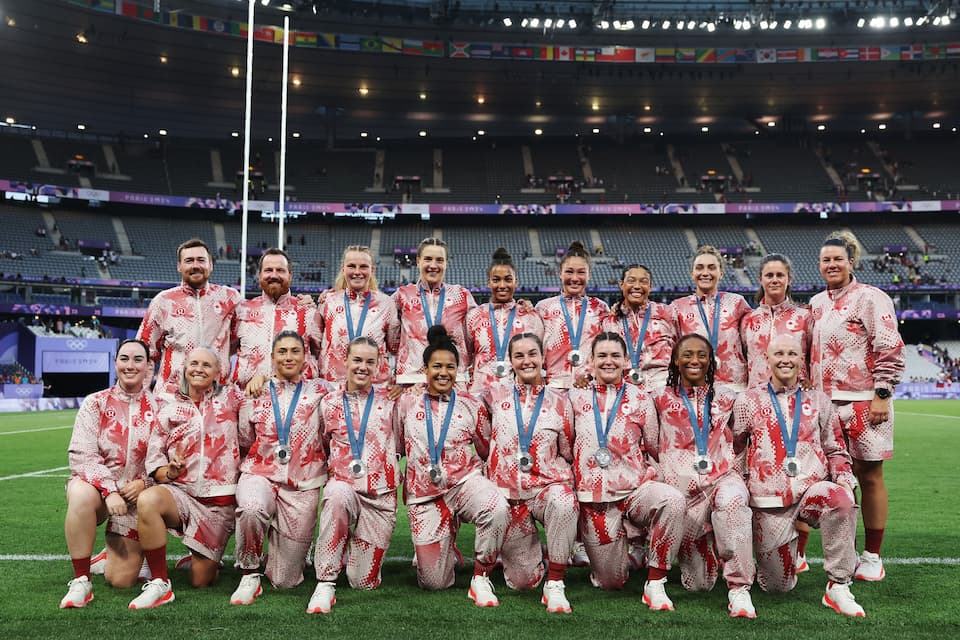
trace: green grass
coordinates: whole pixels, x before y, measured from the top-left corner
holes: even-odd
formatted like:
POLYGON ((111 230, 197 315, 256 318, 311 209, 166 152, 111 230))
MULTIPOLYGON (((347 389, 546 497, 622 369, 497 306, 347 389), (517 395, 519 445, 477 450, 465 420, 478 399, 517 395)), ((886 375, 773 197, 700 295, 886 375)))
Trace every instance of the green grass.
MULTIPOLYGON (((758 620, 728 619, 725 590, 720 585, 709 593, 685 593, 672 572, 668 591, 678 607, 674 613, 649 612, 640 601, 644 575, 634 574, 622 592, 601 592, 591 587, 585 569, 572 569, 567 576, 567 593, 575 611, 569 616, 548 615, 539 603, 539 592, 511 592, 495 574, 501 606, 494 610, 478 609, 466 598, 469 571, 460 572, 455 588, 435 594, 418 590, 414 571, 406 560, 394 560, 385 565, 383 585, 374 592, 354 592, 341 580, 336 608, 329 616, 310 616, 303 613, 314 584, 309 568, 305 584, 286 592, 270 589, 251 607, 231 607, 226 603, 240 576, 229 567, 215 586, 207 591, 189 589, 184 576, 173 573, 177 602, 154 611, 132 612, 125 608, 137 589, 113 590, 94 577, 96 599, 84 610, 57 610, 71 572, 68 561, 0 561, 0 634, 5 638, 95 637, 100 638, 247 638, 320 635, 361 639, 386 637, 397 638, 603 637, 708 638, 770 638, 782 633, 796 638, 960 638, 960 565, 887 564, 887 578, 879 584, 855 583, 853 591, 868 613, 866 620, 847 620, 818 604, 825 580, 820 564, 801 576, 798 587, 787 595, 770 595, 753 588, 758 620)), ((892 503, 883 554, 888 558, 960 558, 960 401, 898 401, 896 457, 884 466, 892 503)), ((0 530, 0 554, 66 554, 62 531, 65 477, 32 477, 0 481, 3 509, 0 530)), ((8 435, 3 433, 71 424, 73 412, 0 415, 0 477, 65 466, 70 429, 8 435)), ((392 558, 412 556, 408 523, 402 510, 389 554, 392 558)), ((464 524, 459 547, 469 556, 473 528, 464 524)), ((815 532, 810 541, 809 556, 820 556, 819 538, 815 532)), ((171 561, 183 551, 178 543, 170 542, 171 561)))

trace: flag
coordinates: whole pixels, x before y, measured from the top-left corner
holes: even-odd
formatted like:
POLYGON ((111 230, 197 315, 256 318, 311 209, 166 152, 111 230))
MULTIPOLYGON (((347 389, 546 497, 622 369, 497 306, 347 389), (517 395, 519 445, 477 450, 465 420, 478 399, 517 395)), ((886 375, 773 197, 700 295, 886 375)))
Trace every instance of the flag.
POLYGON ((421 40, 403 39, 402 52, 403 55, 419 56, 423 56, 423 41, 421 40))
POLYGON ((660 63, 671 63, 676 62, 676 52, 674 48, 655 48, 655 62, 660 63))
POLYGON ((808 62, 814 60, 811 48, 807 47, 803 48, 797 48, 797 62, 808 62))
POLYGON ((362 37, 360 40, 360 50, 364 52, 373 53, 379 53, 382 49, 381 43, 379 37, 362 37))
POLYGON ((619 63, 626 62, 635 62, 635 50, 631 47, 623 47, 615 46, 613 47, 603 47, 598 50, 596 54, 596 60, 599 62, 615 62, 619 63))
POLYGON ((515 59, 532 59, 534 56, 534 47, 529 47, 516 46, 511 48, 510 53, 511 57, 515 59))
POLYGON ((756 63, 773 63, 777 62, 777 50, 772 48, 761 48, 756 50, 756 63))
POLYGON ((149 8, 141 6, 129 1, 124 1, 117 7, 121 16, 157 22, 160 22, 160 13, 156 12, 149 8))
POLYGON ((928 45, 925 49, 924 54, 924 60, 930 60, 941 59, 945 57, 945 49, 939 45, 933 46, 928 45))
POLYGON ((539 60, 553 60, 555 56, 555 47, 551 45, 544 46, 536 47, 535 46, 534 57, 539 60))
POLYGON ((335 49, 337 45, 336 34, 328 33, 318 33, 318 39, 317 46, 320 48, 326 48, 335 49))
POLYGON ((755 49, 751 48, 744 49, 736 49, 736 62, 741 63, 753 63, 757 61, 757 53, 755 49))
POLYGON ((697 49, 696 51, 697 63, 716 63, 716 50, 712 48, 708 49, 697 49))
POLYGON ((798 53, 797 49, 789 48, 791 49, 776 49, 776 62, 781 63, 793 63, 798 61, 798 53))
POLYGON ((881 60, 881 51, 880 47, 874 46, 869 47, 861 47, 859 51, 860 61, 876 61, 881 60))
POLYGON ((463 42, 450 42, 450 49, 449 58, 470 58, 469 43, 463 42))
POLYGON ((860 49, 857 47, 842 47, 838 49, 838 58, 842 61, 858 61, 860 58, 860 49))
POLYGON ((596 49, 591 47, 587 48, 574 48, 574 57, 575 61, 592 62, 596 61, 596 49))
POLYGON ((881 48, 881 60, 889 61, 890 60, 900 60, 900 51, 899 47, 891 47, 885 46, 881 48))
POLYGON ((572 52, 572 48, 565 46, 558 46, 556 53, 556 59, 560 61, 569 61, 573 59, 572 52))
POLYGON ((360 51, 361 49, 359 36, 348 34, 337 34, 337 48, 341 50, 350 51, 360 51))
POLYGON ((229 28, 228 23, 222 20, 216 19, 208 20, 207 27, 208 32, 213 32, 223 34, 229 32, 229 28))
POLYGON ((440 57, 445 56, 445 46, 443 42, 439 41, 423 41, 423 55, 427 56, 440 57))
POLYGON ((276 28, 272 26, 256 26, 254 30, 254 40, 266 42, 274 42, 276 28))
POLYGON ((296 46, 313 47, 317 47, 318 35, 314 32, 307 32, 295 31, 293 43, 296 46))
POLYGON ((651 63, 655 61, 655 48, 635 48, 635 61, 638 63, 651 63))
POLYGON ((403 43, 402 38, 390 37, 381 37, 380 39, 383 53, 396 54, 402 53, 403 43))
POLYGON ((470 55, 474 58, 491 58, 492 48, 491 43, 472 43, 470 46, 470 55))
POLYGON ((737 53, 736 49, 724 48, 716 49, 716 62, 728 64, 737 62, 737 53))
POLYGON ((960 43, 953 43, 945 45, 945 53, 947 58, 956 58, 960 57, 960 43))
POLYGON ((923 45, 903 45, 901 48, 901 60, 918 60, 923 58, 923 45))
POLYGON ((493 44, 491 50, 491 57, 497 59, 507 58, 511 57, 511 49, 509 46, 501 44, 493 44))
POLYGON ((677 62, 688 63, 696 62, 696 50, 693 48, 678 48, 676 51, 676 58, 677 62))
POLYGON ((246 37, 248 30, 246 23, 230 22, 229 25, 229 31, 232 35, 242 37, 246 37))
POLYGON ((835 61, 839 59, 839 51, 835 48, 816 48, 816 59, 819 61, 835 61))

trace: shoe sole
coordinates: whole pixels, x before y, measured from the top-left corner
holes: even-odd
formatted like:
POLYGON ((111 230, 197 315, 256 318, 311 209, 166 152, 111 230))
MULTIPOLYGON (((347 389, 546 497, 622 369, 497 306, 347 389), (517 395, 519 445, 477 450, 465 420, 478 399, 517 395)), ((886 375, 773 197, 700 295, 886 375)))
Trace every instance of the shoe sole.
POLYGON ((169 603, 175 600, 174 592, 172 590, 152 604, 147 606, 135 606, 132 602, 128 607, 129 609, 136 610, 142 610, 155 608, 169 603))
POLYGON ((863 618, 865 617, 865 613, 859 612, 852 614, 848 614, 843 612, 825 593, 822 598, 822 604, 827 607, 833 609, 837 613, 846 616, 846 617, 863 618))
POLYGON ((85 607, 88 603, 94 599, 92 591, 85 600, 81 603, 77 603, 73 601, 61 602, 59 609, 81 608, 85 607))
POLYGON ((643 597, 643 602, 647 605, 650 610, 655 611, 671 611, 675 610, 674 606, 667 604, 662 605, 658 607, 654 607, 651 602, 652 601, 645 594, 643 597))
MULTIPOLYGON (((547 612, 552 613, 572 613, 572 608, 568 606, 566 607, 560 607, 550 608, 549 605, 546 609, 547 612)), ((541 600, 542 604, 547 605, 549 600, 544 596, 541 600)))
POLYGON ((239 599, 231 600, 230 603, 232 605, 237 605, 244 606, 252 604, 262 593, 262 584, 249 600, 244 601, 239 599))
POLYGON ((490 600, 482 602, 478 601, 477 597, 472 588, 469 590, 468 597, 479 607, 495 607, 499 606, 499 601, 492 601, 490 600))
POLYGON ((323 614, 330 613, 333 607, 336 603, 336 599, 335 597, 331 600, 330 607, 331 608, 325 609, 319 607, 313 608, 308 607, 306 610, 306 613, 311 614, 323 614))
POLYGON ((731 618, 737 618, 756 619, 758 614, 748 612, 742 609, 734 611, 728 606, 729 614, 731 618))
POLYGON ((856 573, 854 577, 857 580, 869 582, 878 582, 883 580, 885 576, 885 569, 881 569, 880 577, 867 576, 861 573, 856 573))

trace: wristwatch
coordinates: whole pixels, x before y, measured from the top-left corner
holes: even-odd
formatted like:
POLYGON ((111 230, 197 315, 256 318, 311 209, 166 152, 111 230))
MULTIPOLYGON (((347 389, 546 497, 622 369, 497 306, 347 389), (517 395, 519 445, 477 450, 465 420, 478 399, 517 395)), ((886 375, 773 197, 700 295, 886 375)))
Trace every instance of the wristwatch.
POLYGON ((876 388, 875 393, 876 397, 882 400, 886 400, 890 398, 892 394, 890 390, 885 388, 876 388))

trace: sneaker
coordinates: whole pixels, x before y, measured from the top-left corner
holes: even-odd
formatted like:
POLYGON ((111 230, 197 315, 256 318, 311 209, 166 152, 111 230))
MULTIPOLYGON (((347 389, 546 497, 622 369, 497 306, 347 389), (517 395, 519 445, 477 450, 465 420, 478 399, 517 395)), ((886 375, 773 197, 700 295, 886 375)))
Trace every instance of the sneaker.
POLYGON ((545 582, 543 589, 542 603, 546 605, 546 610, 551 613, 570 613, 572 609, 565 595, 565 583, 561 580, 550 580, 545 582))
POLYGON ((230 597, 230 605, 249 605, 253 603, 257 597, 262 594, 262 590, 260 578, 260 574, 254 573, 243 575, 237 588, 230 597))
POLYGON ((191 570, 192 566, 192 554, 188 554, 183 556, 176 562, 175 567, 178 570, 183 570, 187 571, 191 570))
POLYGON ((104 575, 107 559, 107 552, 105 548, 91 558, 90 575, 104 575))
POLYGON ((830 608, 843 615, 851 617, 865 617, 865 611, 856 601, 850 590, 849 582, 844 584, 832 582, 828 582, 825 592, 822 598, 822 604, 830 608))
POLYGON ((473 600, 478 607, 498 607, 499 601, 494 592, 494 588, 492 583, 488 577, 484 575, 474 575, 471 581, 468 597, 473 600))
POLYGON ((665 591, 665 585, 668 578, 662 578, 658 580, 647 580, 644 586, 643 595, 643 601, 651 610, 666 611, 671 611, 675 609, 673 603, 667 595, 665 591))
POLYGON ((81 608, 86 606, 94 597, 92 591, 92 584, 87 576, 80 576, 69 581, 67 593, 60 602, 59 608, 63 609, 68 608, 81 608))
POLYGON ((861 555, 855 573, 855 578, 864 581, 881 581, 885 576, 885 571, 880 555, 865 550, 861 555))
POLYGON ((647 566, 647 557, 644 548, 636 546, 632 544, 628 546, 627 554, 631 565, 634 570, 641 570, 647 566))
POLYGON ((329 613, 336 602, 335 591, 335 583, 331 582, 319 582, 316 587, 309 601, 306 611, 308 614, 325 613, 329 613))
POLYGON ((146 609, 158 607, 174 601, 175 597, 171 582, 160 578, 156 578, 151 580, 142 586, 141 594, 131 601, 128 607, 130 609, 146 609))
POLYGON ((153 577, 146 559, 144 559, 141 566, 138 576, 138 582, 143 583, 150 581, 153 577))
POLYGON ((753 619, 757 617, 748 586, 741 586, 732 588, 728 592, 728 610, 731 617, 740 617, 753 619))
POLYGON ((799 554, 796 559, 796 567, 795 571, 797 575, 798 574, 806 572, 810 570, 810 567, 807 560, 805 555, 799 554))
POLYGON ((586 552, 584 544, 581 542, 575 542, 574 549, 569 562, 570 565, 578 567, 584 567, 589 566, 590 562, 589 558, 586 552))

